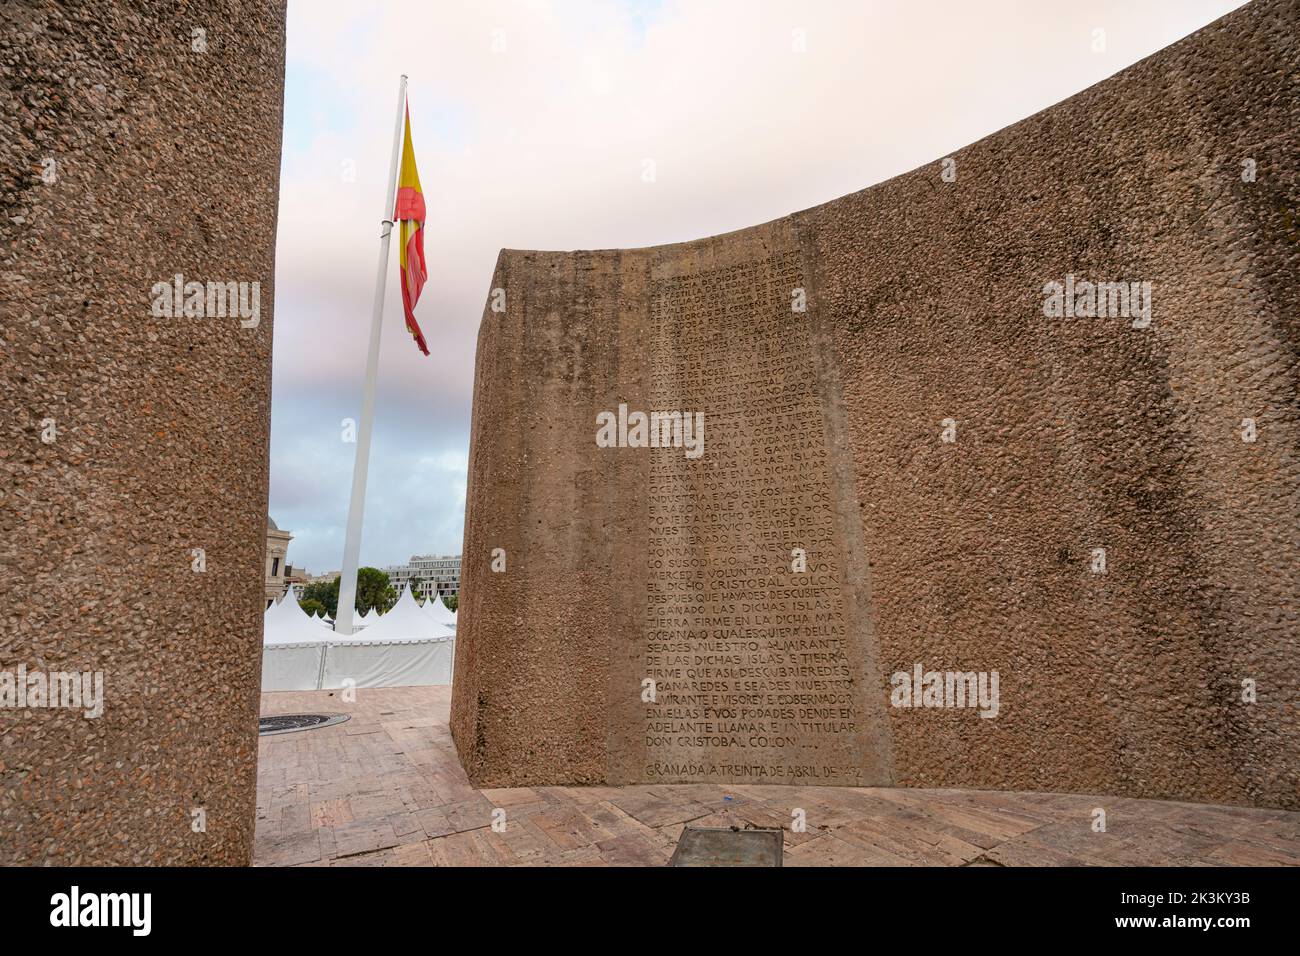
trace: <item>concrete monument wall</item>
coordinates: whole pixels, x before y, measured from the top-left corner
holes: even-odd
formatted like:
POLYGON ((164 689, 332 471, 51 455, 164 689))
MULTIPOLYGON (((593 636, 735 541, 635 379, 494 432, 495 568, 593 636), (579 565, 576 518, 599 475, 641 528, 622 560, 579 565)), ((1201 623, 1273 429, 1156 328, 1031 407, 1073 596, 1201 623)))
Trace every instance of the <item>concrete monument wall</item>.
POLYGON ((0 704, 0 864, 249 864, 254 821, 268 467, 273 275, 284 70, 284 2, 216 0, 198 6, 112 0, 8 5, 0 29, 0 314, 0 704), (35 692, 50 673, 89 675, 87 701, 102 678, 102 708, 48 708, 35 692), (20 672, 27 694, 14 698, 20 672), (213 298, 206 283, 224 284, 213 298))
POLYGON ((1078 791, 1295 808, 1300 806, 1300 654, 1300 229, 1296 214, 1300 3, 1256 2, 1073 98, 912 173, 770 224, 677 246, 570 253, 503 250, 480 327, 452 723, 460 758, 477 786, 690 781, 888 785, 1078 791), (657 447, 641 447, 637 413, 675 412, 705 431, 665 428, 657 447))

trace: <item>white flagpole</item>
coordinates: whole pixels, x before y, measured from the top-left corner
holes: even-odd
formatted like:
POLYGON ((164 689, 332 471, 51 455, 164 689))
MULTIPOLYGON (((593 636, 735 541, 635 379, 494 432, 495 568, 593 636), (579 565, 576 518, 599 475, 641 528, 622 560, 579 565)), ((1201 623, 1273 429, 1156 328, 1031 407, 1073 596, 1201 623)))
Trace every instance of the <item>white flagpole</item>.
POLYGON ((380 247, 365 377, 361 418, 357 435, 357 444, 337 610, 335 618, 335 631, 345 635, 353 634, 353 620, 372 428, 383 311, 387 278, 390 236, 394 225, 395 194, 403 131, 407 81, 407 75, 401 75, 393 149, 381 226, 380 247))

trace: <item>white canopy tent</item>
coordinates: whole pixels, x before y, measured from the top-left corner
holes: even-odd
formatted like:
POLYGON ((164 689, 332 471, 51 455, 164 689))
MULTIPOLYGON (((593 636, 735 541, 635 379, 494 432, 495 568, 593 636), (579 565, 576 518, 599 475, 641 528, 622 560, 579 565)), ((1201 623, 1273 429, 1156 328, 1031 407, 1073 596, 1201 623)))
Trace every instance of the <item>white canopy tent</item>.
POLYGON ((268 607, 264 614, 264 643, 285 644, 300 642, 309 639, 314 640, 318 638, 314 620, 303 611, 292 591, 288 591, 280 601, 268 607))
POLYGON ((325 641, 323 629, 304 613, 291 589, 279 602, 271 605, 264 614, 264 641, 262 690, 283 690, 314 689, 319 683, 325 651, 325 641))
POLYGON ((380 617, 372 611, 373 621, 363 634, 343 635, 329 631, 304 613, 293 596, 266 611, 263 670, 263 690, 307 690, 342 687, 375 687, 450 683, 454 650, 454 628, 430 618, 416 603, 408 587, 392 610, 380 617))
POLYGON ((438 624, 444 625, 451 628, 454 633, 456 622, 456 615, 445 604, 440 597, 435 594, 426 601, 421 610, 431 620, 438 624))
POLYGON ((451 679, 451 665, 454 648, 454 631, 433 621, 419 608, 408 586, 392 609, 367 628, 363 635, 353 635, 351 639, 338 634, 331 643, 326 661, 322 688, 340 687, 350 677, 358 687, 396 686, 415 684, 449 684, 451 679))

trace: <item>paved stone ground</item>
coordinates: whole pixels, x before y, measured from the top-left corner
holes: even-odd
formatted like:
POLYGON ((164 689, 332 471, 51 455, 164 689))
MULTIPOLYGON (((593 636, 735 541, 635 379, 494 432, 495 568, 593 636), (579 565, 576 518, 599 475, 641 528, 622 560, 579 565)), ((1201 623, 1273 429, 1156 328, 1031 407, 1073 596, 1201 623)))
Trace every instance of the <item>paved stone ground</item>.
POLYGON ((350 713, 352 720, 332 727, 260 738, 255 864, 265 866, 508 865, 663 865, 668 861, 684 826, 785 826, 785 866, 897 865, 1300 865, 1300 813, 1105 797, 1033 793, 865 788, 690 785, 611 787, 553 787, 477 790, 469 784, 456 757, 448 726, 450 687, 410 687, 358 691, 355 704, 345 704, 337 691, 263 694, 262 715, 299 712, 350 713), (1108 833, 1091 832, 1092 810, 1100 806, 1108 812, 1108 833), (807 832, 791 833, 791 811, 798 806, 806 811, 807 832), (491 829, 493 808, 505 810, 505 832, 491 829))

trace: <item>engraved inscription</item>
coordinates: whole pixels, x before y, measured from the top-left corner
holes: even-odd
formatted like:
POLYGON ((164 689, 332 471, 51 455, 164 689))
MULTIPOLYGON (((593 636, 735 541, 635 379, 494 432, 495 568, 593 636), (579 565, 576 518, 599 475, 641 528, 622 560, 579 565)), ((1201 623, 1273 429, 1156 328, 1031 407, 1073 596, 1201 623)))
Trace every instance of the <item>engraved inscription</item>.
POLYGON ((806 286, 797 254, 774 253, 763 259, 654 281, 651 290, 651 407, 703 412, 707 425, 707 452, 696 462, 660 449, 651 450, 644 675, 654 681, 654 699, 644 704, 645 779, 849 783, 859 779, 855 693, 840 586, 841 571, 820 401, 815 391, 807 316, 791 309, 792 292, 806 286))

